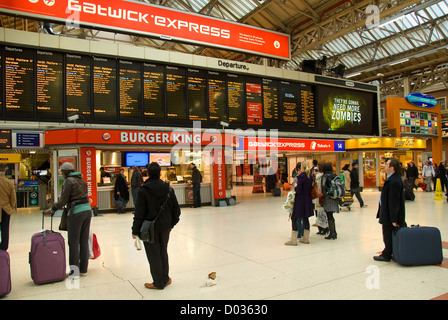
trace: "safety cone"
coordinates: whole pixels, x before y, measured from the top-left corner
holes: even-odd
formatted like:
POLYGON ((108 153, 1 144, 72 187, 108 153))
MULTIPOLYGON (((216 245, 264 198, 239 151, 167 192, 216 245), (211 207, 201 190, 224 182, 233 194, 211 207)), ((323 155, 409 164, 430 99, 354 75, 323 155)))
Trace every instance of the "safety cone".
POLYGON ((441 187, 441 183, 439 178, 437 178, 436 181, 436 185, 435 196, 434 200, 441 200, 443 201, 444 199, 441 187))

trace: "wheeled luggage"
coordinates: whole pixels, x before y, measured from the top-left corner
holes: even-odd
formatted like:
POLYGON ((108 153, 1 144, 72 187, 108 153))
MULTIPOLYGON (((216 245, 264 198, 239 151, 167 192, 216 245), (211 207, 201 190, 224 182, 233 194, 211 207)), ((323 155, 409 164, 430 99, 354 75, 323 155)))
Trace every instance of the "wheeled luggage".
POLYGON ((11 276, 10 259, 9 255, 6 251, 0 250, 0 297, 2 297, 10 293, 11 291, 11 276))
POLYGON ((272 192, 273 194, 273 196, 281 196, 281 189, 279 187, 275 187, 272 192))
POLYGON ((344 208, 344 207, 349 209, 347 210, 351 210, 350 206, 353 204, 353 198, 348 190, 345 190, 345 195, 342 197, 338 199, 339 205, 339 206, 344 208))
POLYGON ((392 238, 392 242, 393 260, 403 265, 422 265, 441 264, 443 260, 442 244, 440 231, 437 227, 413 226, 400 228, 398 231, 394 231, 392 238))
POLYGON ((35 284, 42 284, 56 282, 64 280, 66 277, 66 267, 65 240, 61 234, 52 230, 52 224, 53 217, 51 217, 51 230, 44 230, 44 214, 42 217, 42 227, 43 231, 33 234, 31 241, 31 250, 29 254, 29 260, 31 272, 31 276, 35 284))
POLYGON ((409 200, 413 201, 415 200, 415 196, 414 192, 410 189, 406 188, 404 188, 404 194, 405 200, 409 200))

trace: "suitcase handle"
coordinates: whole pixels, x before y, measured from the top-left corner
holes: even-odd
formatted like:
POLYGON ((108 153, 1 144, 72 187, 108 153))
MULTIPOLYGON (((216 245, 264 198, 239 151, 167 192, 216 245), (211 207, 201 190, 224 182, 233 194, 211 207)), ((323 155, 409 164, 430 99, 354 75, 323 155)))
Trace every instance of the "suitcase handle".
MULTIPOLYGON (((43 211, 42 214, 42 228, 44 231, 44 223, 45 211, 43 211)), ((54 216, 53 212, 50 216, 51 216, 51 225, 50 230, 52 233, 53 229, 53 214, 54 216)))

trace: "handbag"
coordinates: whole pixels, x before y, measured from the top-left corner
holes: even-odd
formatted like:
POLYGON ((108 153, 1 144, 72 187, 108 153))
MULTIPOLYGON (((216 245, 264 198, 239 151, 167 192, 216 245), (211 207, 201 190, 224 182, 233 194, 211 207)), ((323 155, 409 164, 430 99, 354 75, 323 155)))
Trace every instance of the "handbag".
POLYGON ((313 185, 311 189, 310 188, 311 199, 314 200, 314 199, 323 197, 323 193, 319 190, 318 185, 317 183, 313 183, 313 185))
POLYGON ((68 211, 67 207, 64 207, 62 213, 59 228, 60 231, 67 231, 67 221, 68 211))
POLYGON ((170 190, 167 195, 167 198, 160 208, 158 213, 154 220, 144 220, 140 229, 140 233, 139 238, 144 242, 150 243, 150 244, 154 243, 154 227, 155 223, 163 212, 167 203, 171 196, 170 191, 171 193, 171 187, 170 190))

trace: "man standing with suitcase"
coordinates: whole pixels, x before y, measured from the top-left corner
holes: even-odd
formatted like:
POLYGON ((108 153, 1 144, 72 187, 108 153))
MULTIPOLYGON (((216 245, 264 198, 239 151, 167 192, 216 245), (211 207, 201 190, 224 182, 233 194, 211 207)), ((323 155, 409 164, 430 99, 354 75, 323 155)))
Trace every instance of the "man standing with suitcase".
POLYGON ((381 255, 373 257, 375 261, 383 261, 390 262, 392 255, 392 234, 395 228, 400 227, 405 225, 405 203, 402 180, 400 174, 400 164, 397 158, 390 158, 386 163, 384 169, 387 175, 387 178, 382 189, 377 217, 382 225, 383 240, 385 245, 385 247, 381 255))

